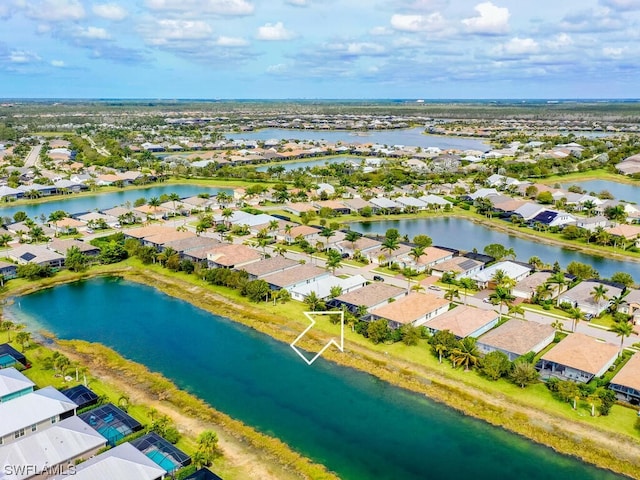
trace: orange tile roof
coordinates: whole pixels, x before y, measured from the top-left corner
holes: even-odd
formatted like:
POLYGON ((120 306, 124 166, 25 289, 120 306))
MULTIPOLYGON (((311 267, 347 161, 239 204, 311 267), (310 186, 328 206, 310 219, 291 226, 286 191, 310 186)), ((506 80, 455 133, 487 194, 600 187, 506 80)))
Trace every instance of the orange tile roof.
POLYGON ((427 326, 439 331, 448 330, 458 337, 463 338, 468 336, 482 327, 490 323, 498 318, 499 314, 492 310, 485 310, 461 305, 453 309, 428 322, 427 326))
POLYGON ((602 368, 618 354, 618 347, 612 344, 599 341, 592 337, 578 333, 572 333, 562 340, 541 358, 544 360, 549 361, 592 374, 598 374, 602 368))
POLYGON ((428 293, 423 293, 413 292, 408 295, 396 301, 375 309, 372 313, 377 316, 399 323, 406 324, 413 322, 429 313, 449 304, 449 301, 428 293))

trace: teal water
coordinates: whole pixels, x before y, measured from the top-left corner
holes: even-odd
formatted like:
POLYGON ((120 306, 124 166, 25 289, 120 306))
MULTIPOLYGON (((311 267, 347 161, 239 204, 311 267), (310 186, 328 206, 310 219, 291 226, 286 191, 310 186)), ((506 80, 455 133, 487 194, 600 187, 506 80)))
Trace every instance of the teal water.
POLYGON ((199 396, 216 408, 268 434, 276 436, 303 454, 325 465, 345 479, 385 479, 402 480, 467 478, 494 480, 498 478, 536 479, 612 479, 620 477, 587 465, 500 429, 457 413, 422 396, 397 388, 366 374, 319 359, 311 367, 304 363, 290 347, 254 330, 199 309, 186 302, 169 297, 152 288, 113 278, 101 278, 52 288, 18 299, 7 313, 29 323, 30 328, 44 328, 65 339, 78 338, 108 345, 127 357, 162 373, 183 388, 199 396))
POLYGON ((586 180, 588 181, 569 182, 560 184, 562 188, 568 188, 573 185, 579 186, 588 192, 597 194, 605 190, 612 194, 617 199, 636 203, 640 202, 640 181, 636 184, 629 184, 606 180, 586 180))
POLYGON ((640 263, 631 261, 627 262, 590 255, 554 245, 549 245, 524 239, 477 224, 463 218, 435 217, 351 223, 351 228, 362 233, 371 233, 382 235, 390 228, 395 228, 403 235, 408 235, 410 239, 419 234, 427 234, 433 239, 434 245, 438 245, 468 251, 472 251, 475 247, 481 254, 486 244, 499 243, 509 248, 513 248, 517 256, 517 260, 526 262, 533 256, 538 256, 542 261, 551 265, 557 260, 563 268, 569 263, 575 261, 591 265, 599 272, 601 278, 610 278, 613 273, 624 272, 631 274, 636 281, 640 281, 640 263))
POLYGON ((133 203, 140 198, 144 198, 148 200, 153 197, 159 197, 163 194, 177 193, 181 198, 193 196, 203 193, 207 193, 213 196, 222 191, 231 194, 232 190, 228 189, 184 184, 167 184, 141 188, 117 191, 93 195, 81 196, 68 195, 54 197, 57 199, 44 203, 34 204, 12 205, 0 206, 0 217, 12 217, 17 211, 24 211, 29 217, 34 218, 44 214, 47 218, 51 212, 62 210, 72 214, 111 208, 116 206, 123 205, 127 202, 133 203))

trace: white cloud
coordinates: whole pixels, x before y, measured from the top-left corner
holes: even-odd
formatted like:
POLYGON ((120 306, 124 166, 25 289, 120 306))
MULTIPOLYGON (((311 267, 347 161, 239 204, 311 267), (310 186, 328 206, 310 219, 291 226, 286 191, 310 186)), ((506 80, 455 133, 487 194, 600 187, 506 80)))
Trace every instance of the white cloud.
POLYGON ((617 59, 617 58, 621 58, 624 53, 625 49, 626 48, 610 47, 603 47, 602 52, 604 56, 617 59))
POLYGON ((35 53, 30 51, 22 50, 14 50, 10 52, 8 58, 11 63, 22 64, 26 64, 40 61, 42 59, 35 53))
POLYGON ((39 20, 49 22, 68 21, 76 21, 84 18, 86 13, 82 4, 77 0, 42 0, 40 1, 20 2, 20 6, 25 9, 25 13, 28 17, 39 20))
POLYGON ((266 71, 268 72, 266 73, 276 74, 280 74, 284 73, 288 70, 288 66, 285 64, 281 63, 279 64, 271 65, 267 67, 266 71))
POLYGON ((440 13, 436 12, 428 15, 412 15, 394 14, 391 18, 391 26, 396 30, 412 32, 427 31, 437 31, 441 30, 445 27, 445 23, 444 19, 440 13))
POLYGON ((301 7, 305 7, 310 5, 310 1, 308 0, 285 0, 285 4, 286 3, 290 5, 301 7))
POLYGON ((67 65, 66 64, 64 61, 60 60, 53 60, 50 62, 51 66, 58 68, 63 68, 67 65))
POLYGON ((546 42, 545 41, 545 45, 549 48, 553 50, 562 50, 570 46, 574 43, 572 37, 565 33, 560 33, 554 37, 546 42))
POLYGON ((282 22, 278 22, 274 24, 268 23, 258 28, 257 37, 259 40, 274 41, 289 40, 295 36, 293 32, 288 31, 284 26, 282 22))
POLYGON ((462 22, 470 32, 474 33, 491 35, 504 34, 509 31, 509 21, 510 13, 507 7, 499 7, 490 2, 482 2, 473 8, 478 12, 478 16, 464 19, 463 18, 462 22))
POLYGON ((522 38, 516 37, 497 47, 498 53, 513 56, 527 55, 537 53, 539 50, 539 45, 533 38, 522 38))
POLYGON ((95 40, 107 40, 111 38, 111 36, 104 28, 98 27, 90 26, 85 28, 79 28, 75 34, 75 36, 88 39, 95 40))
POLYGON ((379 54, 385 51, 384 47, 378 44, 367 42, 354 42, 346 45, 345 52, 350 55, 374 55, 379 54))
POLYGON ((393 34, 393 30, 388 28, 389 27, 381 26, 377 26, 370 29, 369 34, 373 35, 374 36, 384 36, 391 35, 393 34))
POLYGON ((249 45, 249 42, 245 39, 238 37, 221 36, 216 40, 215 44, 219 46, 226 47, 241 47, 249 45))
POLYGON ((246 0, 146 0, 146 5, 152 10, 176 12, 191 16, 198 16, 207 14, 236 16, 251 15, 254 11, 254 5, 246 0))
POLYGON ((183 42, 202 41, 210 38, 213 32, 213 30, 209 24, 203 21, 163 19, 155 22, 155 24, 150 25, 143 31, 150 45, 160 46, 183 42))
POLYGON ((93 13, 99 17, 107 20, 116 21, 121 21, 125 19, 128 15, 127 10, 118 4, 114 3, 106 3, 104 4, 98 4, 93 6, 93 13))

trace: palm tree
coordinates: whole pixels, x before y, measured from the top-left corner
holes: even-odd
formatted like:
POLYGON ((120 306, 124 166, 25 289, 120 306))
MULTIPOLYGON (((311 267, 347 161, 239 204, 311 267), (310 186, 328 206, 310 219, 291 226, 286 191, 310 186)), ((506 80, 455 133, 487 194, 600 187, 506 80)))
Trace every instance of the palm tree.
POLYGON ((499 305, 499 314, 502 315, 502 305, 509 305, 515 298, 506 287, 500 286, 489 296, 493 303, 499 305))
POLYGON ((536 256, 532 256, 528 261, 527 263, 533 266, 535 270, 539 270, 543 268, 544 264, 540 258, 536 256))
POLYGON ((354 251, 355 249, 355 244, 360 237, 361 236, 358 232, 353 230, 348 230, 345 235, 345 240, 351 243, 351 250, 354 251))
POLYGON ((330 238, 335 235, 335 231, 332 229, 328 227, 324 227, 319 234, 321 236, 326 238, 327 240, 327 248, 329 248, 330 244, 330 238))
POLYGON ((535 294, 538 298, 538 299, 543 301, 550 297, 553 294, 551 284, 547 283, 546 283, 539 285, 536 287, 535 294))
POLYGON ((160 203, 161 203, 158 197, 153 197, 148 201, 148 205, 151 207, 155 207, 153 208, 159 207, 160 203))
POLYGON ((470 367, 477 365, 480 357, 479 352, 476 346, 476 340, 471 337, 465 337, 459 344, 459 346, 452 351, 451 356, 454 366, 464 365, 466 371, 468 371, 470 367))
POLYGON ((559 332, 563 330, 564 325, 562 321, 560 320, 555 320, 551 325, 555 330, 559 332))
POLYGON ((438 355, 439 363, 442 364, 442 360, 443 356, 447 351, 448 350, 446 345, 441 343, 438 343, 433 347, 435 351, 438 355))
POLYGON ((510 305, 508 308, 508 314, 512 316, 520 315, 524 320, 525 315, 525 311, 523 307, 520 305, 510 305))
POLYGON ((573 308, 568 312, 572 320, 572 331, 575 332, 576 330, 577 324, 581 321, 585 319, 585 316, 583 312, 578 308, 573 308))
POLYGON ((517 282, 509 276, 508 276, 504 270, 498 268, 492 277, 493 281, 497 287, 503 287, 510 291, 514 287, 517 282))
POLYGON ((468 291, 474 289, 476 285, 474 281, 470 278, 468 277, 464 277, 459 280, 459 285, 463 288, 464 296, 464 304, 466 305, 467 303, 468 291))
POLYGON ((420 274, 416 270, 408 267, 404 267, 401 273, 407 281, 407 293, 410 291, 411 287, 411 279, 416 277, 420 274))
POLYGON ((607 296, 608 288, 604 287, 605 286, 601 284, 597 284, 599 285, 593 287, 591 291, 591 296, 594 301, 597 305, 598 309, 598 315, 600 312, 601 308, 600 308, 602 300, 606 300, 610 297, 607 296))
POLYGON ((386 258, 388 266, 391 262, 391 256, 394 251, 399 249, 399 242, 397 238, 387 237, 382 243, 381 250, 387 253, 386 258))
POLYGON ((0 237, 0 246, 2 247, 6 247, 8 244, 13 238, 11 235, 7 234, 1 234, 0 237))
POLYGON ((333 249, 329 249, 326 254, 327 256, 325 266, 329 271, 329 268, 334 276, 336 269, 340 267, 342 259, 341 255, 338 251, 333 249))
POLYGON ((562 287, 566 285, 566 280, 563 272, 557 272, 552 275, 551 275, 547 281, 547 283, 548 283, 552 285, 557 285, 557 290, 556 297, 559 298, 560 293, 562 289, 562 287))
POLYGON ((616 296, 611 297, 610 302, 610 311, 615 314, 617 312, 621 305, 626 305, 626 300, 624 300, 625 294, 621 294, 616 296))
POLYGON ((224 209, 229 202, 233 199, 233 197, 227 193, 223 191, 217 193, 216 198, 217 201, 220 206, 224 209))
POLYGON ((460 294, 458 289, 454 288, 450 288, 444 295, 444 298, 448 301, 453 302, 454 298, 460 298, 460 294))
POLYGON ((317 296, 316 292, 312 291, 305 297, 304 303, 308 306, 311 311, 321 311, 325 309, 325 303, 317 296))
POLYGON ((622 321, 614 324, 610 331, 614 332, 618 336, 621 338, 619 356, 622 355, 624 339, 625 337, 629 337, 633 332, 633 325, 628 321, 622 321))
POLYGON ((11 321, 7 320, 6 321, 0 322, 0 326, 1 326, 3 331, 7 331, 7 341, 11 343, 11 330, 15 328, 15 324, 11 321))
POLYGON ((230 221, 229 219, 234 216, 234 211, 230 208, 224 208, 222 211, 221 215, 227 224, 228 227, 230 227, 230 221))
POLYGON ((417 266, 419 259, 422 255, 424 255, 425 250, 424 247, 418 246, 414 247, 413 247, 409 253, 409 255, 417 266))

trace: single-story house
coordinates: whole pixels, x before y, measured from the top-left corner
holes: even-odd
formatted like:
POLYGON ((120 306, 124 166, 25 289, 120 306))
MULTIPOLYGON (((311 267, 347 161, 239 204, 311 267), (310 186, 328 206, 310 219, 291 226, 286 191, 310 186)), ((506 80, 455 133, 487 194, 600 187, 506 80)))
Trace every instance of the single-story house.
POLYGON ((530 225, 542 224, 551 227, 561 227, 570 224, 575 224, 577 220, 575 216, 566 212, 550 210, 544 210, 529 220, 530 225))
POLYGON ((427 209, 427 204, 423 201, 417 198, 412 197, 408 196, 401 196, 396 198, 395 197, 395 201, 403 207, 405 211, 409 210, 423 210, 427 209))
POLYGON ((619 400, 629 402, 635 405, 640 404, 640 355, 634 354, 629 360, 610 381, 609 388, 615 392, 619 400))
MULTIPOLYGON (((129 443, 123 443, 76 466, 73 476, 73 480, 95 480, 99 478, 125 480, 162 480, 168 472, 139 450, 129 443)), ((54 476, 51 480, 66 480, 70 478, 67 474, 54 476)))
MULTIPOLYGON (((546 271, 538 271, 540 272, 535 272, 521 280, 514 286, 511 293, 517 298, 530 299, 535 295, 537 287, 546 283, 553 273, 546 271)), ((554 296, 557 290, 553 289, 554 296)))
POLYGON ((308 283, 294 287, 290 290, 292 298, 296 300, 302 301, 314 291, 319 299, 324 299, 330 296, 332 288, 339 287, 343 293, 347 293, 355 291, 365 286, 367 281, 362 275, 356 275, 346 278, 342 278, 331 275, 314 279, 308 283))
POLYGON ((555 335, 555 328, 550 325, 516 319, 511 319, 505 323, 489 331, 480 337, 477 342, 477 346, 480 351, 485 354, 495 351, 500 351, 507 355, 510 361, 516 360, 517 358, 530 352, 538 353, 554 341, 555 335))
POLYGON ((599 315, 603 312, 610 306, 612 297, 617 297, 622 293, 623 289, 610 285, 605 284, 596 280, 588 280, 580 283, 574 287, 561 294, 558 298, 558 304, 569 303, 575 308, 579 308, 583 313, 595 316, 599 315), (593 294, 595 288, 602 286, 606 291, 606 297, 596 301, 593 294))
POLYGON ((308 284, 317 279, 329 276, 329 272, 317 266, 309 264, 301 264, 301 265, 278 272, 267 275, 261 278, 267 282, 272 290, 286 289, 290 292, 296 287, 308 284))
POLYGON ((270 274, 283 271, 300 265, 299 261, 278 255, 263 260, 259 262, 254 262, 242 267, 242 269, 248 273, 250 281, 251 280, 259 279, 270 274))
POLYGON ((433 319, 447 311, 450 305, 449 301, 429 293, 412 292, 398 300, 376 308, 371 311, 372 320, 377 320, 382 318, 387 320, 391 328, 397 328, 403 325, 410 324, 414 326, 419 326, 433 319))
POLYGON ((29 368, 29 364, 25 356, 8 343, 3 343, 5 344, 0 344, 0 368, 7 368, 15 365, 19 368, 29 368))
POLYGON ((361 213, 365 207, 372 207, 371 203, 361 198, 357 197, 355 198, 345 199, 341 202, 352 211, 356 211, 359 213, 361 213))
POLYGON ((9 250, 6 254, 8 258, 20 264, 34 263, 43 266, 50 266, 53 268, 61 268, 64 264, 65 256, 47 248, 45 245, 34 245, 24 244, 9 250))
POLYGON ((29 466, 33 469, 26 469, 22 472, 14 471, 1 478, 8 480, 20 480, 49 478, 52 471, 59 472, 70 470, 71 466, 81 461, 95 456, 107 443, 106 439, 99 433, 76 416, 72 416, 52 425, 46 429, 20 439, 0 449, 0 465, 29 466))
POLYGON ((0 275, 2 276, 3 280, 7 280, 12 279, 17 277, 17 266, 14 264, 2 261, 0 261, 0 275))
POLYGON ((316 212, 317 208, 313 207, 311 204, 303 202, 299 202, 297 203, 289 203, 283 207, 284 211, 300 216, 301 213, 305 213, 311 211, 316 212))
POLYGON ((342 202, 335 200, 327 200, 323 201, 319 201, 313 202, 313 206, 318 210, 324 208, 328 208, 334 212, 335 214, 342 215, 342 214, 347 215, 351 213, 351 209, 342 202))
POLYGON ((54 230, 58 234, 66 234, 70 233, 75 230, 76 231, 87 227, 87 223, 70 217, 66 217, 59 220, 50 223, 50 225, 54 230))
POLYGON ((35 384, 19 371, 12 367, 0 368, 0 403, 4 403, 12 400, 16 398, 27 394, 33 392, 35 384))
POLYGON ((367 237, 363 236, 352 242, 345 240, 335 243, 334 247, 342 253, 346 253, 350 256, 353 256, 356 251, 359 251, 364 254, 369 251, 381 246, 381 242, 377 240, 367 237))
POLYGON ((502 270, 506 275, 517 282, 521 281, 528 276, 532 269, 531 267, 510 261, 502 261, 488 267, 469 277, 475 281, 479 288, 484 289, 489 287, 492 285, 494 276, 498 270, 502 270))
POLYGON ((469 337, 476 338, 488 331, 496 325, 500 319, 500 315, 496 312, 492 310, 485 310, 469 306, 460 305, 443 314, 439 317, 429 322, 426 326, 432 333, 447 330, 454 334, 459 339, 469 337))
POLYGON ((305 225, 300 225, 293 227, 289 231, 285 230, 283 237, 286 243, 290 245, 296 242, 297 238, 301 238, 312 244, 317 241, 321 238, 319 234, 320 230, 314 227, 309 226, 305 225))
POLYGON ((397 261, 402 268, 406 267, 410 267, 420 272, 428 270, 436 265, 452 259, 454 255, 452 251, 439 248, 437 247, 431 246, 424 249, 424 254, 417 259, 417 261, 407 255, 397 259, 397 261))
POLYGON ((236 244, 221 244, 211 248, 207 254, 207 259, 209 268, 232 268, 239 269, 250 263, 261 260, 262 256, 256 251, 248 246, 236 244))
POLYGON ((28 436, 45 429, 58 422, 75 414, 77 405, 54 388, 49 386, 21 396, 19 400, 10 401, 5 403, 0 403, 0 439, 0 443, 5 446, 18 440, 24 436, 28 436))
POLYGON ((399 212, 403 210, 403 206, 397 202, 393 200, 383 197, 376 197, 369 200, 374 213, 384 212, 388 213, 399 212))
POLYGON ((25 191, 4 185, 0 187, 0 199, 5 200, 15 200, 23 197, 25 191))
POLYGON ((163 243, 160 248, 163 250, 167 248, 171 248, 177 252, 183 260, 199 261, 206 257, 206 254, 202 257, 197 258, 197 260, 190 254, 195 251, 205 249, 210 249, 221 243, 217 240, 212 238, 200 236, 191 236, 189 237, 177 238, 163 243))
POLYGON ((439 196, 432 194, 428 194, 418 198, 422 201, 427 204, 427 208, 443 208, 447 206, 447 205, 452 206, 451 202, 439 196))
POLYGON ((47 248, 60 254, 66 256, 67 252, 70 248, 75 247, 82 253, 88 256, 97 257, 100 253, 100 249, 90 243, 74 239, 56 239, 47 244, 47 248))
POLYGON ((614 363, 618 355, 618 346, 578 333, 572 333, 563 339, 543 356, 536 366, 539 370, 542 378, 556 377, 565 380, 571 380, 587 384, 592 378, 602 376, 614 363))
POLYGON ((618 311, 633 316, 632 320, 636 325, 640 320, 640 290, 636 289, 628 289, 628 293, 625 295, 624 300, 620 306, 619 305, 618 311))
POLYGON ((432 267, 432 275, 438 277, 442 277, 444 273, 451 273, 456 275, 456 277, 470 277, 479 272, 483 269, 485 264, 482 262, 462 256, 458 256, 437 264, 432 267))
POLYGON ((344 307, 353 314, 357 313, 360 307, 365 307, 368 313, 377 308, 399 299, 407 295, 406 289, 380 282, 373 282, 358 289, 341 295, 326 302, 329 308, 340 308, 344 307))

